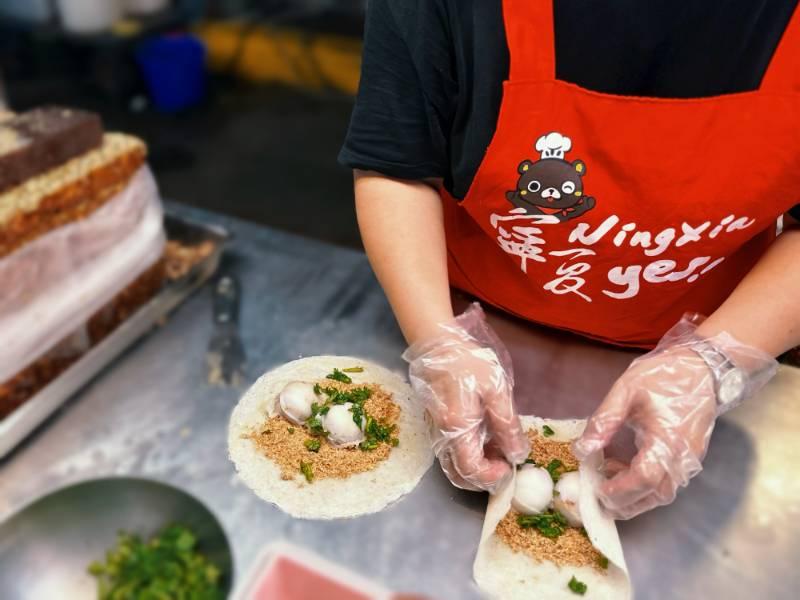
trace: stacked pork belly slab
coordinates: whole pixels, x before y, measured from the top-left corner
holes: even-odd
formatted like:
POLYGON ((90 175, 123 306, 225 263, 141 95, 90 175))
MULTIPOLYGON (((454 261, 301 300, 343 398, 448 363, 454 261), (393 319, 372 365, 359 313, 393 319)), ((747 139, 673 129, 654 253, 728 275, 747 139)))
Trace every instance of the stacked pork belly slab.
POLYGON ((162 209, 156 184, 146 164, 146 147, 140 139, 124 134, 104 132, 99 118, 90 112, 50 106, 15 115, 0 115, 0 419, 10 413, 53 379, 124 320, 159 290, 164 280, 163 256, 165 240, 162 209))

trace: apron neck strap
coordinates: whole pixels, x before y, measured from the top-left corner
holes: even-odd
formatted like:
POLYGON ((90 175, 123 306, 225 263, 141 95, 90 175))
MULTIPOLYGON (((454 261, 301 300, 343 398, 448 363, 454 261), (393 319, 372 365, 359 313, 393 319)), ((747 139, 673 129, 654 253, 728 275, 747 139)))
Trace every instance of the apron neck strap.
POLYGON ((800 89, 800 3, 798 3, 774 53, 761 83, 760 89, 767 91, 795 91, 800 89))
POLYGON ((510 55, 510 69, 509 80, 513 81, 517 80, 540 81, 555 79, 555 42, 553 12, 553 0, 503 0, 503 9, 506 34, 510 55))

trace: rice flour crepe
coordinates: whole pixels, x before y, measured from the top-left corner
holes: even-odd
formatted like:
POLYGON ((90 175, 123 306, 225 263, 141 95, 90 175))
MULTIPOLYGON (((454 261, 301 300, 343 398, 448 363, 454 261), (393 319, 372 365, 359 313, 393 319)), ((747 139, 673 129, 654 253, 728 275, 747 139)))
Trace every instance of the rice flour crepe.
MULTIPOLYGON (((534 558, 528 550, 513 550, 504 534, 510 528, 519 527, 516 522, 506 518, 512 506, 517 475, 489 500, 477 555, 473 567, 473 575, 479 587, 490 598, 497 600, 528 600, 573 599, 580 596, 568 586, 572 578, 586 586, 582 598, 602 600, 629 600, 632 596, 632 589, 622 549, 614 521, 602 513, 594 492, 601 476, 598 470, 602 456, 598 453, 579 464, 580 487, 579 508, 586 534, 582 536, 578 529, 570 532, 571 540, 565 540, 557 545, 553 540, 542 538, 536 540, 537 552, 553 552, 549 557, 534 558), (585 561, 571 558, 569 542, 585 557, 593 553, 600 559, 589 564, 578 564, 585 561)), ((585 426, 584 420, 545 420, 524 415, 521 419, 524 428, 533 438, 535 456, 537 444, 547 445, 553 442, 568 442, 580 436, 585 426), (545 425, 554 433, 546 437, 543 434, 545 425)), ((535 536, 540 535, 536 530, 519 528, 520 540, 523 535, 535 536)))
MULTIPOLYGON (((347 518, 380 511, 413 490, 434 460, 423 409, 414 399, 410 386, 399 376, 382 367, 359 358, 334 356, 316 356, 293 361, 263 375, 242 397, 231 416, 228 435, 229 454, 241 479, 261 498, 297 518, 320 519, 347 518), (368 399, 361 404, 365 413, 362 429, 387 434, 382 438, 367 438, 362 446, 336 448, 325 434, 308 427, 304 421, 300 424, 290 422, 280 410, 278 397, 287 385, 296 382, 315 385, 317 397, 328 399, 320 390, 327 389, 330 394, 359 394, 365 389, 370 390, 368 399), (340 381, 326 378, 338 371, 340 381)), ((334 411, 344 408, 328 402, 329 412, 320 411, 321 404, 314 403, 314 414, 323 420, 334 411)), ((352 430, 354 416, 347 413, 347 420, 352 430)))

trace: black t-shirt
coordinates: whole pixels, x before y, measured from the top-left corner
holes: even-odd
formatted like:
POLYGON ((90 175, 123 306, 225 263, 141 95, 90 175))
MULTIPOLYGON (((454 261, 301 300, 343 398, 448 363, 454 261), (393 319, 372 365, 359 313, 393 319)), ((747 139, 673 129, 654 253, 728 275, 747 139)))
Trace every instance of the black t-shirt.
MULTIPOLYGON (((502 82, 507 79, 509 63, 501 0, 370 0, 367 13, 361 85, 339 162, 348 167, 375 171, 401 179, 443 178, 448 191, 457 198, 465 197, 494 133, 502 97, 502 82)), ((746 91, 757 89, 798 0, 557 0, 554 5, 557 78, 600 92, 625 95, 690 98, 746 91)))

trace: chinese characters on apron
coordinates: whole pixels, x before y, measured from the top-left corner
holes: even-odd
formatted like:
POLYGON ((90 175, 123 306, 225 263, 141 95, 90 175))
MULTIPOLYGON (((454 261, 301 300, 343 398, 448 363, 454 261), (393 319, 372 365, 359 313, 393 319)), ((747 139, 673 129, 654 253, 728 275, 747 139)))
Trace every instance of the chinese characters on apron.
POLYGON ((551 0, 504 0, 504 12, 511 62, 495 135, 466 198, 460 203, 444 197, 450 279, 453 285, 522 318, 623 345, 652 346, 687 310, 711 314, 726 298, 774 240, 777 218, 800 201, 800 10, 795 11, 758 91, 695 99, 662 99, 618 96, 594 92, 556 79, 552 6, 551 0))

